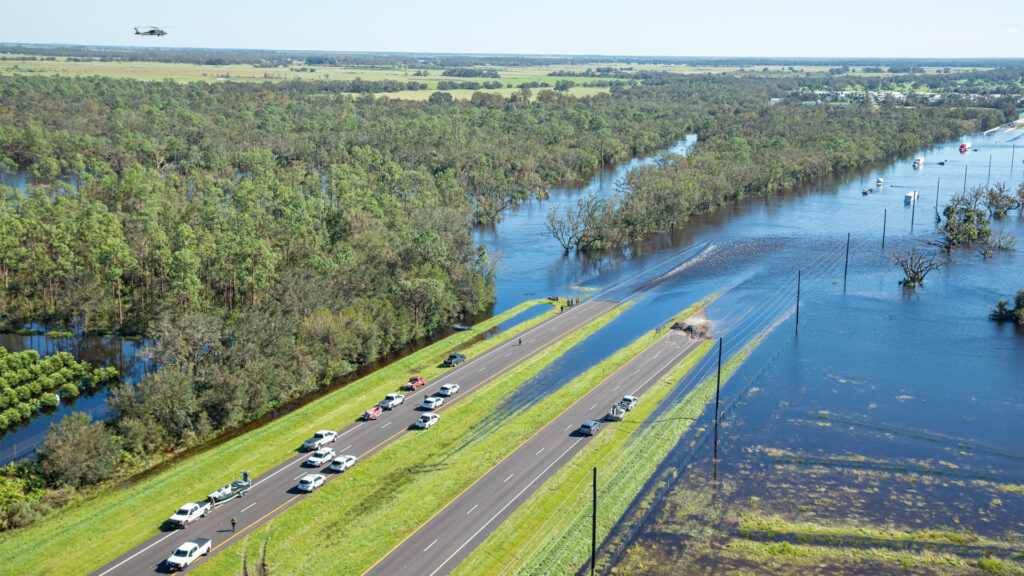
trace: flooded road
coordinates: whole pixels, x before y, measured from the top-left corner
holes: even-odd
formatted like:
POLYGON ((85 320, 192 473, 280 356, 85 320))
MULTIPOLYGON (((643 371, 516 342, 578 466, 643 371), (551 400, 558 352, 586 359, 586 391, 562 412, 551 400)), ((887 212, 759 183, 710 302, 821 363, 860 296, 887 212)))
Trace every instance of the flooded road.
MULTIPOLYGON (((934 228, 936 186, 940 209, 951 195, 967 186, 1010 181, 1012 148, 993 135, 969 137, 981 151, 960 155, 955 142, 923 151, 925 168, 914 171, 908 158, 879 169, 782 197, 744 202, 703 218, 681 234, 680 243, 715 238, 723 256, 712 270, 729 290, 707 309, 717 337, 724 337, 726 357, 768 326, 777 325, 723 389, 717 484, 709 438, 684 437, 661 466, 676 478, 641 525, 627 552, 617 560, 621 569, 675 575, 683 564, 696 573, 758 570, 770 557, 777 573, 903 573, 899 563, 863 554, 860 568, 826 552, 816 552, 817 568, 772 557, 771 542, 814 543, 879 527, 906 534, 925 529, 947 530, 995 546, 1004 541, 1017 554, 1024 529, 1024 370, 1024 329, 987 319, 999 298, 1009 299, 1024 286, 1024 255, 1019 248, 985 260, 973 247, 953 251, 951 264, 929 275, 924 285, 910 291, 897 285, 902 275, 889 259, 892 248, 917 246, 934 228), (795 330, 795 273, 803 270, 799 333, 795 330), (848 286, 842 289, 847 231, 851 234, 848 286), (902 204, 905 192, 919 190, 917 207, 902 204), (878 175, 885 178, 885 187, 863 197, 878 175), (883 216, 886 220, 886 249, 881 246, 883 216), (836 531, 831 537, 814 536, 815 530, 836 531), (772 536, 762 551, 758 534, 772 536), (760 523, 771 526, 765 533, 753 529, 760 523)), ((991 226, 1024 240, 1024 219, 1019 208, 991 226)), ((965 547, 942 561, 973 563, 982 552, 965 547)), ((883 546, 910 549, 929 545, 901 535, 883 546)), ((713 362, 703 362, 692 378, 714 374, 713 362)), ((1014 167, 1013 190, 1024 180, 1022 165, 1014 167)), ((709 431, 713 421, 706 413, 694 428, 709 431)))

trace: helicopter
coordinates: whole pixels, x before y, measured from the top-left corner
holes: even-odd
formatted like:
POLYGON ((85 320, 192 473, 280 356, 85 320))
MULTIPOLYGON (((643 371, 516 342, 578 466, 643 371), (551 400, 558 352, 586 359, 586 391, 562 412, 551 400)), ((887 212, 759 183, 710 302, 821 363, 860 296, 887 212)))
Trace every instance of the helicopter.
POLYGON ((150 26, 148 29, 140 31, 139 27, 135 27, 135 35, 146 36, 163 36, 168 33, 159 27, 154 26, 150 26))

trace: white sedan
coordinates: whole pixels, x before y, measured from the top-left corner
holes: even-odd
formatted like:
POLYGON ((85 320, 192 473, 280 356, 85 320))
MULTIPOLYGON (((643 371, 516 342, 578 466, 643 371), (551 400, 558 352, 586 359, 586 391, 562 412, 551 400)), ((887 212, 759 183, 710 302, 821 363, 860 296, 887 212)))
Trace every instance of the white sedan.
POLYGON ((334 459, 329 469, 336 472, 343 472, 353 466, 357 462, 357 458, 355 456, 347 455, 341 455, 334 459))
POLYGON ((453 395, 459 392, 460 388, 458 384, 446 384, 441 386, 438 392, 440 396, 448 397, 453 395))
POLYGON ((437 414, 431 413, 422 415, 413 425, 424 430, 429 428, 439 421, 439 415, 437 414))
POLYGON ((310 474, 302 477, 297 486, 298 490, 305 492, 312 492, 317 488, 323 485, 327 478, 321 474, 310 474))
POLYGON ((425 398, 421 406, 422 409, 429 410, 434 410, 442 405, 444 401, 442 397, 438 396, 430 396, 425 398))
POLYGON ((307 465, 315 467, 319 467, 324 465, 332 459, 335 455, 335 451, 331 448, 321 448, 315 452, 307 459, 306 464, 307 465))

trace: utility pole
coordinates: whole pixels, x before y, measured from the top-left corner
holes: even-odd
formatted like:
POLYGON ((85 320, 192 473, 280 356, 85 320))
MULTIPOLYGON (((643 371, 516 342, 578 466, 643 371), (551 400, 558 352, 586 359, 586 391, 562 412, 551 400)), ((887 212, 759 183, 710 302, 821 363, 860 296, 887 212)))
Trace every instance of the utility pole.
POLYGON ((940 177, 937 182, 936 192, 935 209, 936 216, 938 216, 938 210, 940 189, 941 179, 940 177))
POLYGON ((1011 163, 1009 181, 1012 186, 1015 157, 1015 149, 1016 145, 1014 144, 1012 148, 1011 157, 1011 163))
POLYGON ((916 211, 916 207, 917 193, 915 190, 914 192, 913 192, 915 196, 911 198, 912 211, 911 234, 913 234, 914 223, 916 211))
POLYGON ((881 247, 884 252, 885 238, 886 231, 887 213, 887 208, 883 213, 883 224, 882 245, 881 247))
POLYGON ((846 254, 844 268, 844 284, 843 282, 844 290, 845 294, 847 286, 848 264, 849 257, 850 239, 850 233, 848 233, 848 236, 846 248, 846 254))
POLYGON ((992 155, 990 154, 988 170, 988 174, 986 182, 986 187, 988 187, 990 182, 991 173, 992 159, 992 155))
POLYGON ((714 463, 713 480, 717 483, 717 457, 718 435, 719 409, 720 388, 721 378, 721 373, 723 346, 723 339, 720 337, 718 356, 718 366, 716 386, 715 407, 714 430, 714 463))
POLYGON ((597 468, 596 466, 592 468, 593 478, 592 488, 593 486, 592 527, 591 566, 591 576, 594 576, 596 567, 596 536, 597 514, 597 468))
POLYGON ((796 331, 798 334, 799 322, 799 311, 800 299, 801 277, 801 270, 798 270, 798 287, 797 291, 796 314, 796 331))
POLYGON ((965 164, 964 184, 963 185, 963 192, 966 193, 967 177, 968 166, 965 164))

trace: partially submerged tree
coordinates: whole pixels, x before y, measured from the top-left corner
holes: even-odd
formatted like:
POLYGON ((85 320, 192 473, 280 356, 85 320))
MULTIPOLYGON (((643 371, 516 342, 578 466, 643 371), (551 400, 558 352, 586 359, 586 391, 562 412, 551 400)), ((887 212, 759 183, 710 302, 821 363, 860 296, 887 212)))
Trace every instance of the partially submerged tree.
POLYGON ((892 252, 892 259, 903 271, 906 277, 899 283, 904 286, 913 287, 923 283, 927 274, 933 270, 937 270, 947 263, 940 255, 935 253, 923 254, 916 253, 916 246, 907 251, 899 247, 892 252))
POLYGON ((1006 300, 1000 299, 995 309, 989 315, 990 319, 998 321, 1007 321, 1014 322, 1024 326, 1024 289, 1020 289, 1017 293, 1014 300, 1014 307, 1009 309, 1009 304, 1006 300))

